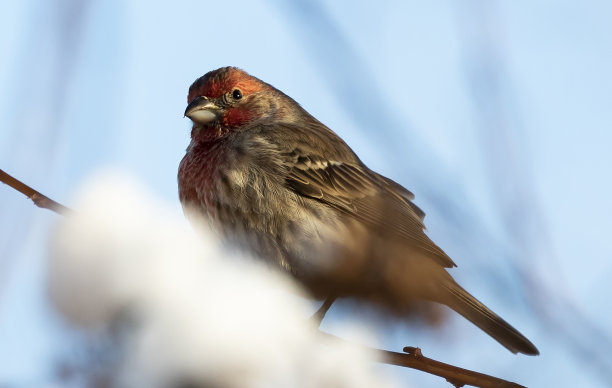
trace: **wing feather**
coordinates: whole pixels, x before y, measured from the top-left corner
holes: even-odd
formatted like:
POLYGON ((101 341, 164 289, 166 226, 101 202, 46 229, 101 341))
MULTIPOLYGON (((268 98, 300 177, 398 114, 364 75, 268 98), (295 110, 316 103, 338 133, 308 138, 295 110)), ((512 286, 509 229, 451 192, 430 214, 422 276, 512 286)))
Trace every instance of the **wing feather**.
MULTIPOLYGON (((396 235, 434 257, 443 267, 452 267, 456 264, 436 245, 425 235, 423 222, 424 212, 411 202, 413 195, 398 184, 371 171, 364 166, 321 159, 314 160, 310 157, 310 162, 293 166, 289 171, 287 178, 287 185, 298 194, 321 201, 351 216, 356 218, 381 232, 396 235)), ((293 151, 299 153, 299 149, 293 151)))
POLYGON ((399 184, 372 171, 365 166, 342 139, 315 119, 310 125, 275 124, 273 128, 263 126, 259 128, 263 137, 277 146, 281 159, 278 164, 283 166, 287 188, 299 195, 314 199, 336 209, 346 215, 358 220, 377 232, 393 236, 422 251, 445 267, 453 267, 457 265, 424 233, 425 227, 423 221, 425 213, 412 202, 414 195, 399 184))

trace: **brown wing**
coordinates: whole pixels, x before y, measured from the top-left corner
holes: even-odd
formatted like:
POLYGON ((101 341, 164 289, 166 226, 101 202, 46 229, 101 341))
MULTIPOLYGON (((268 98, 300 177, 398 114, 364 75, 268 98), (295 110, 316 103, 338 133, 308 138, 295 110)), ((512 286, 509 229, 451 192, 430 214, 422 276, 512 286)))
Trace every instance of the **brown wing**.
POLYGON ((353 161, 345 162, 330 160, 318 155, 315 150, 309 149, 307 153, 298 147, 284 154, 291 167, 288 172, 286 183, 289 188, 300 195, 318 200, 368 225, 374 230, 397 236, 436 259, 445 268, 457 266, 437 245, 430 240, 424 232, 424 212, 410 201, 415 197, 412 193, 393 181, 368 169, 355 156, 353 161))

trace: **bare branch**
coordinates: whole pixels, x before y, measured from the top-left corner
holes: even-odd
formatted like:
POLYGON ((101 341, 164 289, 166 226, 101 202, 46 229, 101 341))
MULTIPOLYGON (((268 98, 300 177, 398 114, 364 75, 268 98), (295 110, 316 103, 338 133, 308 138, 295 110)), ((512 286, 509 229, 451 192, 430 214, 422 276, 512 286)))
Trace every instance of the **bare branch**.
MULTIPOLYGON (((518 384, 484 374, 461 368, 434 360, 423 356, 420 349, 415 347, 406 347, 403 349, 405 353, 401 353, 366 347, 364 348, 382 355, 380 362, 392 365, 400 366, 415 369, 444 378, 456 387, 461 387, 465 385, 487 388, 526 388, 518 384)), ((62 215, 68 214, 71 210, 37 191, 0 169, 0 181, 6 184, 30 198, 38 207, 48 209, 62 215)), ((323 335, 328 337, 336 341, 349 342, 336 336, 319 331, 323 335)))
POLYGON ((70 212, 70 209, 51 199, 15 178, 0 169, 0 181, 6 184, 25 195, 34 202, 35 205, 41 208, 45 208, 60 214, 64 215, 70 212))
POLYGON ((525 388, 524 386, 511 382, 488 375, 437 361, 422 355, 420 348, 410 347, 406 347, 402 350, 407 353, 400 353, 380 350, 383 354, 387 363, 395 365, 413 368, 432 374, 443 377, 452 384, 457 387, 468 385, 479 387, 518 388, 525 388))
MULTIPOLYGON (((487 388, 525 388, 524 386, 488 375, 440 362, 430 358, 423 356, 420 349, 415 347, 406 347, 402 350, 406 353, 393 352, 369 347, 364 347, 368 350, 377 353, 381 356, 380 362, 387 364, 411 368, 415 369, 444 378, 456 387, 461 387, 465 385, 487 388)), ((323 335, 338 341, 349 342, 331 334, 319 331, 323 335)))

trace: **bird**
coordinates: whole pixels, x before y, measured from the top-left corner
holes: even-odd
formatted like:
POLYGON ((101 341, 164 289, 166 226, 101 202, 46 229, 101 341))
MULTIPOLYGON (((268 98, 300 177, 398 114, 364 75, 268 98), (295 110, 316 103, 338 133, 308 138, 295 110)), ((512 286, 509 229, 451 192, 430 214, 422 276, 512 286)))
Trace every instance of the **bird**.
POLYGON ((189 88, 185 116, 192 121, 191 139, 178 170, 179 199, 190 222, 203 217, 223 240, 237 244, 273 267, 294 277, 317 299, 325 301, 318 313, 321 319, 337 298, 352 298, 367 302, 399 315, 408 311, 415 301, 428 301, 448 306, 474 324, 513 353, 539 355, 539 350, 527 338, 460 286, 447 271, 457 264, 426 235, 424 221, 425 213, 413 203, 414 195, 400 184, 369 169, 340 137, 280 90, 236 67, 223 67, 209 72, 194 81, 189 88))

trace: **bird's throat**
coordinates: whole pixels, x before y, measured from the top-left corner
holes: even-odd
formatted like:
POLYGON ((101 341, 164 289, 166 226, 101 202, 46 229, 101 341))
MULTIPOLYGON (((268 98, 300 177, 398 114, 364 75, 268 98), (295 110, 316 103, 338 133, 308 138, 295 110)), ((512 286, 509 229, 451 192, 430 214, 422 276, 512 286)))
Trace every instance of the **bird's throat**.
POLYGON ((201 142, 212 142, 220 139, 224 137, 228 134, 228 131, 219 125, 211 126, 193 125, 191 132, 191 137, 192 141, 201 142))

